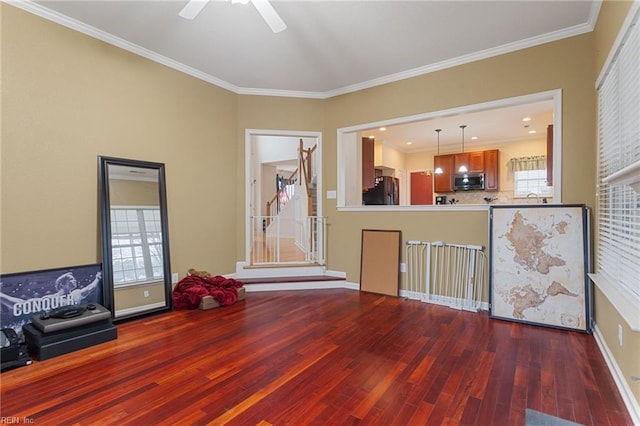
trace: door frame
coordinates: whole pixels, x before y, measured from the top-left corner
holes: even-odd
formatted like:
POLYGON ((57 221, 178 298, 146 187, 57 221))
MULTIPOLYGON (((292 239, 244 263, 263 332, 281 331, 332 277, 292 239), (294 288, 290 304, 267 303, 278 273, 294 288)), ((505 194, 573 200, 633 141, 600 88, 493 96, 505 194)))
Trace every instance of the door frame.
POLYGON ((245 129, 245 262, 249 262, 251 258, 251 217, 253 210, 252 202, 253 200, 253 188, 257 187, 260 182, 254 180, 252 163, 253 155, 252 143, 253 138, 261 136, 315 139, 317 147, 314 153, 316 156, 316 181, 317 203, 316 207, 318 216, 323 216, 323 202, 322 155, 322 133, 314 131, 299 131, 279 130, 257 129, 245 129))

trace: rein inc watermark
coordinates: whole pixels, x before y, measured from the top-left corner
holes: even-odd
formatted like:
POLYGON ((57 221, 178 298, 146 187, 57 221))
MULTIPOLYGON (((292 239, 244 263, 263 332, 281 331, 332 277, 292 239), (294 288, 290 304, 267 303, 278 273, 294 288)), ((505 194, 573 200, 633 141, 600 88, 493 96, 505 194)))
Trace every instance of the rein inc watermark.
POLYGON ((32 417, 7 416, 4 416, 0 417, 0 424, 35 424, 35 419, 31 418, 32 417))

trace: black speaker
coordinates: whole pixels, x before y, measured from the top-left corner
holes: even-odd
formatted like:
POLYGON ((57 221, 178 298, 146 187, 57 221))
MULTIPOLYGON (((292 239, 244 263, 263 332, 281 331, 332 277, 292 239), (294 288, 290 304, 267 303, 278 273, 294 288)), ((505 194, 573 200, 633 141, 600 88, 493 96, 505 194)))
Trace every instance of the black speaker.
POLYGON ((9 328, 0 329, 0 358, 3 362, 12 361, 17 361, 20 357, 20 349, 19 338, 17 334, 13 329, 9 328))

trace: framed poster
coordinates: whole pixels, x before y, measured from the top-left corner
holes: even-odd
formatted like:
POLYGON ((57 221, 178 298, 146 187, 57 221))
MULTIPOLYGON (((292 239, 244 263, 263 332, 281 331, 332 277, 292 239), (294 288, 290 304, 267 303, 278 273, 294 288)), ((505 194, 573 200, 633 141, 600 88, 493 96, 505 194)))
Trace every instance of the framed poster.
POLYGON ((592 299, 590 282, 587 275, 589 264, 588 209, 583 205, 500 205, 491 207, 489 216, 490 268, 489 278, 490 294, 490 317, 566 329, 588 332, 592 331, 592 299))
POLYGON ((363 291, 394 296, 398 296, 399 292, 400 276, 401 231, 373 230, 362 230, 361 257, 360 290, 363 291))
POLYGON ((87 265, 20 273, 0 275, 0 319, 2 328, 13 328, 17 333, 21 332, 22 326, 31 322, 31 317, 58 307, 75 304, 96 303, 102 304, 102 269, 101 264, 87 265))

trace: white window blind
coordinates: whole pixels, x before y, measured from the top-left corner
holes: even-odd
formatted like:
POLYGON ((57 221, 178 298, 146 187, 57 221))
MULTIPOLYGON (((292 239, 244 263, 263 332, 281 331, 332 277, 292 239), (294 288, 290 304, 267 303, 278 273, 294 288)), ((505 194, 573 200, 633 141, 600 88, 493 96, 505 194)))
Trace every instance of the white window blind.
POLYGON ((635 14, 635 25, 630 25, 607 72, 598 88, 599 153, 598 166, 598 218, 597 229, 598 239, 596 272, 604 276, 608 282, 617 287, 635 303, 640 303, 640 196, 628 185, 602 182, 604 179, 640 160, 640 31, 638 27, 638 13, 635 14))

